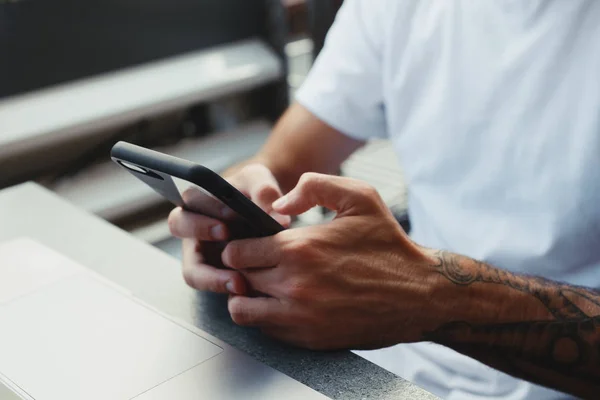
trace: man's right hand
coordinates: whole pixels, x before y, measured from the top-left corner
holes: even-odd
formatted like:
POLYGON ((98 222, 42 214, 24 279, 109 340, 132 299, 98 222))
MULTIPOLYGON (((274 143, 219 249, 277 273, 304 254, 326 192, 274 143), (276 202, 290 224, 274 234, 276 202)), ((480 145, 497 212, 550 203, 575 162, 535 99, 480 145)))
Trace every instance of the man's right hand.
MULTIPOLYGON (((187 284, 196 289, 216 292, 242 295, 248 292, 248 284, 240 272, 228 269, 224 269, 220 261, 221 246, 214 245, 229 240, 229 233, 226 226, 222 221, 202 215, 186 211, 181 208, 176 208, 170 213, 168 221, 171 233, 175 236, 183 239, 183 275, 187 284), (216 250, 220 254, 213 254, 216 250)), ((275 178, 268 168, 260 164, 251 164, 244 167, 226 178, 229 182, 286 228, 290 225, 290 218, 279 214, 273 211, 272 203, 283 195, 275 178)), ((195 188, 183 194, 184 198, 194 196, 195 188)))

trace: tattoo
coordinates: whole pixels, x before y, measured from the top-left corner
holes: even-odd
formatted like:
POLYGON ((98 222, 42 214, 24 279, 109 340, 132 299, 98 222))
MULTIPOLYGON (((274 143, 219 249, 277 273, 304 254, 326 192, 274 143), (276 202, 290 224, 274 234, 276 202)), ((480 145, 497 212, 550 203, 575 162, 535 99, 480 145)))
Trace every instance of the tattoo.
POLYGON ((564 284, 537 277, 516 274, 464 257, 440 251, 436 256, 438 262, 433 266, 437 272, 456 285, 464 287, 480 284, 490 284, 523 293, 538 301, 541 307, 549 312, 551 316, 548 320, 532 320, 501 323, 477 324, 461 321, 447 323, 424 335, 423 339, 445 345, 515 376, 585 397, 600 394, 600 293, 587 288, 564 284))
POLYGON ((594 291, 587 288, 562 284, 538 277, 514 274, 508 271, 496 268, 479 261, 467 259, 461 263, 459 256, 444 252, 438 252, 437 256, 439 263, 434 266, 438 272, 455 284, 467 286, 476 282, 489 283, 504 285, 519 291, 531 294, 539 300, 555 318, 560 319, 577 317, 582 318, 587 315, 568 298, 573 297, 580 297, 600 308, 600 293, 594 291))

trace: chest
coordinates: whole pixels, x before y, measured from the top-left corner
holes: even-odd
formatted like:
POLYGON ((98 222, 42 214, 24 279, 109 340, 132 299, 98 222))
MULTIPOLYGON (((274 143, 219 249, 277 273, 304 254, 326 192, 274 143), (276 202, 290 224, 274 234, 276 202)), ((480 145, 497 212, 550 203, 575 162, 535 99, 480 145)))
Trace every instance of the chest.
MULTIPOLYGON (((553 184, 581 185, 600 178, 600 23, 600 2, 592 2, 586 7, 570 7, 563 10, 542 9, 536 16, 502 14, 499 10, 480 7, 439 6, 439 10, 415 17, 415 25, 405 42, 390 43, 385 54, 384 93, 388 131, 401 155, 409 179, 417 182, 422 179, 443 179, 445 183, 459 184, 470 177, 481 179, 484 170, 490 181, 502 182, 506 176, 514 185, 522 181, 528 185, 552 177, 553 184), (558 11, 568 14, 556 17, 558 11)), ((569 2, 547 2, 562 4, 569 2)))
MULTIPOLYGON (((490 248, 500 247, 503 240, 505 253, 519 244, 514 243, 515 232, 522 232, 525 238, 539 238, 541 254, 558 245, 564 254, 574 251, 587 251, 598 243, 600 236, 600 26, 600 2, 583 1, 549 2, 535 14, 507 14, 481 6, 492 2, 469 2, 472 7, 456 7, 460 1, 438 2, 437 9, 414 17, 414 26, 404 42, 391 42, 385 52, 384 93, 388 132, 400 156, 411 196, 422 204, 422 213, 445 213, 427 220, 429 224, 455 214, 457 224, 471 224, 474 242, 487 235, 490 239, 490 248), (427 204, 439 204, 442 198, 445 209, 433 211, 427 204), (495 226, 497 235, 489 235, 491 226, 495 226), (562 9, 552 9, 557 5, 573 5, 562 9)), ((438 227, 440 236, 450 237, 452 232, 441 232, 445 227, 438 227)))

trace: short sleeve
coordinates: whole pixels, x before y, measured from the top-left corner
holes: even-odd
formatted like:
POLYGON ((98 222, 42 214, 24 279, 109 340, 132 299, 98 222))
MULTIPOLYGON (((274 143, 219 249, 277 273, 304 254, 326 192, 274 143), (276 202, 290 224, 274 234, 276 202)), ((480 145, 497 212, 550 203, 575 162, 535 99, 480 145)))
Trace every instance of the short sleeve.
POLYGON ((296 100, 320 119, 348 136, 362 140, 377 137, 387 137, 387 131, 383 99, 382 64, 383 22, 377 17, 386 2, 382 0, 346 0, 338 13, 334 23, 327 36, 324 47, 305 81, 296 94, 296 100))

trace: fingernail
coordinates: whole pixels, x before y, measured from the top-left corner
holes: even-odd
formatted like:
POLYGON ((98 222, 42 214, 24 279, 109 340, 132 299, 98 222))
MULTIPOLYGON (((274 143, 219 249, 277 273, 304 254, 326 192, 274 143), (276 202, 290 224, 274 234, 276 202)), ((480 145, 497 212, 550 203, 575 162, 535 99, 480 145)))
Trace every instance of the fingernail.
POLYGON ((282 207, 286 204, 287 200, 287 198, 288 197, 284 196, 275 201, 272 205, 273 207, 278 208, 282 207))
POLYGON ((224 240, 226 239, 226 235, 225 230, 223 225, 216 225, 211 228, 211 235, 214 240, 224 240))
POLYGON ((232 294, 236 294, 233 282, 232 281, 228 281, 225 286, 226 286, 227 291, 232 294))

